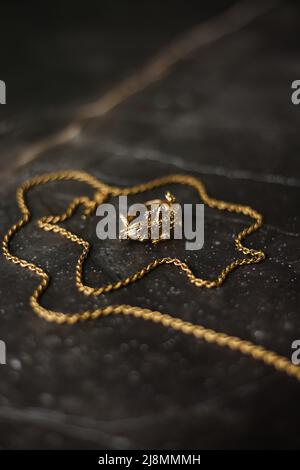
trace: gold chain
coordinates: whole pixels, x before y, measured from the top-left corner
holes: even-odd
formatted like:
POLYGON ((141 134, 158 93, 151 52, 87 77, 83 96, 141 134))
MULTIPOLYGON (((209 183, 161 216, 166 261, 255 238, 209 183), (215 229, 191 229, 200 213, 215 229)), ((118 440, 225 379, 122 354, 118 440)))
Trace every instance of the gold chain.
POLYGON ((243 265, 257 263, 265 259, 265 255, 262 251, 248 248, 241 243, 244 238, 259 229, 262 224, 262 215, 250 207, 214 199, 209 197, 202 182, 198 179, 189 175, 171 175, 156 179, 143 184, 127 188, 121 188, 105 184, 87 173, 75 170, 50 173, 35 177, 26 181, 18 188, 16 199, 23 217, 9 229, 2 242, 3 255, 10 261, 38 275, 41 281, 30 297, 30 304, 36 314, 47 321, 62 324, 73 324, 111 314, 118 314, 129 315, 151 321, 214 344, 236 350, 243 354, 251 357, 284 372, 300 381, 300 368, 294 364, 288 359, 262 347, 245 340, 206 328, 160 312, 136 306, 126 305, 112 305, 90 311, 68 314, 47 309, 41 305, 39 301, 42 294, 49 284, 50 277, 42 268, 12 254, 9 248, 10 241, 15 234, 30 221, 30 213, 26 200, 26 193, 33 187, 56 181, 72 180, 88 184, 95 191, 92 199, 85 196, 75 198, 62 215, 42 217, 38 222, 38 226, 44 230, 58 233, 82 248, 82 252, 77 261, 75 277, 77 288, 84 294, 88 296, 97 296, 126 286, 142 278, 152 270, 163 264, 173 264, 183 271, 191 283, 199 287, 213 288, 222 285, 229 273, 238 267, 243 265), (166 257, 152 261, 135 273, 119 281, 95 288, 83 284, 83 266, 90 249, 90 243, 57 224, 70 218, 80 205, 84 207, 84 217, 92 214, 98 205, 105 201, 109 196, 130 195, 137 194, 169 184, 180 184, 187 185, 195 189, 203 203, 210 207, 249 216, 255 221, 239 233, 235 238, 235 245, 238 250, 249 257, 235 259, 222 270, 216 279, 210 280, 196 277, 188 265, 179 259, 166 257))

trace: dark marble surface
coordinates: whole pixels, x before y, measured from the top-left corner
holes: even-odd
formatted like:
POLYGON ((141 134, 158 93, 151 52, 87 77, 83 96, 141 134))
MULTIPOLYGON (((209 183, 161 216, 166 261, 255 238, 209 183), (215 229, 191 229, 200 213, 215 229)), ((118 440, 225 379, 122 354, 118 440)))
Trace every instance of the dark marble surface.
MULTIPOLYGON (((87 122, 83 133, 69 144, 52 149, 17 171, 10 170, 16 150, 68 121, 73 107, 107 88, 119 74, 127 74, 164 43, 199 19, 189 16, 165 30, 163 21, 139 34, 139 41, 127 30, 122 48, 114 42, 101 49, 101 35, 116 34, 91 28, 90 35, 77 36, 68 43, 68 30, 58 47, 62 58, 56 63, 66 89, 74 66, 63 58, 76 62, 77 83, 92 84, 82 97, 75 85, 66 97, 61 93, 57 104, 52 93, 44 105, 39 97, 48 94, 41 88, 31 94, 36 103, 10 105, 1 128, 1 167, 7 174, 2 178, 0 216, 2 235, 18 217, 15 196, 16 186, 26 178, 43 172, 72 168, 85 170, 111 184, 130 185, 173 172, 190 173, 201 178, 212 196, 252 206, 265 215, 264 227, 249 239, 248 245, 265 250, 268 256, 264 263, 242 268, 232 274, 220 289, 202 290, 188 284, 185 277, 172 267, 161 267, 138 283, 95 301, 83 298, 74 288, 74 268, 79 249, 57 235, 40 231, 34 223, 36 217, 63 210, 71 199, 85 189, 82 185, 56 183, 32 192, 28 200, 35 218, 12 242, 12 252, 41 265, 52 275, 51 287, 43 297, 43 305, 69 313, 111 303, 129 303, 163 311, 205 326, 247 339, 290 358, 292 340, 300 338, 299 297, 299 198, 300 194, 299 133, 300 108, 291 104, 291 82, 299 77, 299 10, 294 3, 285 3, 236 33, 207 46, 176 66, 169 76, 127 100, 102 118, 87 122), (69 52, 78 43, 83 58, 70 58, 69 52)), ((28 305, 28 299, 37 282, 36 277, 2 259, 0 267, 1 284, 0 337, 7 343, 7 365, 0 367, 0 448, 177 448, 299 448, 299 383, 283 374, 230 350, 218 348, 157 325, 130 318, 112 317, 74 326, 59 326, 46 323, 35 316, 28 305)), ((95 235, 96 216, 84 223, 76 216, 66 225, 92 242, 93 248, 85 270, 86 281, 93 285, 122 278, 156 256, 175 255, 186 260, 198 275, 212 277, 235 256, 233 237, 245 224, 245 218, 207 209, 205 213, 205 246, 199 253, 186 252, 182 242, 171 242, 153 247, 136 243, 100 242, 95 235)), ((181 201, 197 201, 192 190, 177 187, 173 190, 181 201)))

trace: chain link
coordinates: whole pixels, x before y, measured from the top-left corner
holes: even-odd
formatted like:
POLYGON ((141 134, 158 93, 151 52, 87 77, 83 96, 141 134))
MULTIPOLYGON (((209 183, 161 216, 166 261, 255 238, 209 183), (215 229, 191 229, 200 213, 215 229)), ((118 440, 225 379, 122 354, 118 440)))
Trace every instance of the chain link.
POLYGON ((10 261, 38 275, 41 281, 30 297, 30 305, 37 315, 47 321, 59 324, 72 324, 112 314, 130 315, 135 317, 154 322, 219 346, 229 348, 251 357, 284 372, 300 381, 300 368, 294 364, 288 359, 262 347, 240 338, 206 328, 163 313, 136 306, 121 304, 70 314, 51 310, 44 307, 40 304, 40 297, 49 285, 50 279, 49 275, 40 267, 16 256, 11 253, 9 247, 12 237, 28 223, 31 215, 26 202, 26 194, 31 188, 52 182, 69 180, 85 183, 95 191, 92 199, 85 196, 75 198, 64 213, 60 215, 42 217, 38 221, 38 225, 41 229, 59 234, 81 247, 82 251, 77 261, 75 275, 76 285, 80 292, 88 296, 99 296, 105 293, 122 288, 141 279, 151 271, 164 264, 172 264, 184 272, 190 282, 198 287, 213 288, 222 285, 228 275, 239 266, 258 263, 266 258, 263 251, 246 247, 242 243, 243 239, 260 228, 262 224, 262 216, 251 207, 227 202, 209 197, 203 184, 200 180, 190 175, 171 175, 156 179, 133 187, 121 188, 105 184, 89 174, 75 170, 49 173, 27 180, 18 188, 16 197, 22 216, 20 220, 9 229, 2 242, 2 250, 5 257, 10 261), (239 233, 235 238, 235 246, 242 253, 248 257, 235 259, 224 268, 214 280, 198 278, 184 262, 177 258, 166 257, 152 261, 136 272, 119 281, 94 288, 83 283, 83 273, 84 263, 89 253, 90 245, 86 240, 58 225, 69 219, 80 206, 84 207, 83 217, 87 217, 93 213, 98 205, 105 201, 109 196, 130 195, 137 194, 170 184, 180 184, 189 186, 195 189, 203 203, 212 208, 232 212, 250 217, 255 221, 239 233))

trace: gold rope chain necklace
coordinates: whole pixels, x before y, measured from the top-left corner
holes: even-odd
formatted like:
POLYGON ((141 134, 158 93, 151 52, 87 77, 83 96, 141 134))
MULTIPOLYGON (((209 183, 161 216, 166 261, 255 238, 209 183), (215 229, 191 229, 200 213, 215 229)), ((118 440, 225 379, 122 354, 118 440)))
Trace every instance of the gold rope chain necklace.
POLYGON ((40 277, 41 281, 30 297, 30 305, 36 314, 47 321, 59 324, 74 324, 80 321, 85 321, 112 314, 118 314, 129 315, 151 321, 195 337, 209 343, 213 343, 221 347, 227 347, 284 372, 300 381, 300 367, 296 366, 288 359, 249 341, 204 327, 167 314, 141 307, 123 304, 113 305, 77 313, 68 314, 43 307, 40 303, 40 297, 49 285, 50 277, 41 267, 22 259, 11 253, 9 244, 13 236, 29 222, 31 215, 26 202, 26 193, 34 187, 52 182, 69 180, 85 183, 93 189, 94 193, 93 199, 85 196, 75 198, 63 214, 55 216, 47 216, 38 220, 38 225, 41 229, 59 234, 81 247, 82 251, 77 261, 75 275, 76 285, 80 292, 88 296, 97 296, 124 287, 141 279, 152 270, 164 264, 174 265, 184 272, 190 282, 199 287, 212 288, 221 286, 230 272, 240 266, 257 263, 265 259, 265 255, 262 251, 249 248, 242 244, 243 239, 260 228, 262 224, 262 216, 251 207, 227 202, 209 197, 203 184, 199 179, 190 175, 175 174, 156 179, 136 186, 123 188, 108 185, 89 174, 81 171, 72 170, 55 172, 34 177, 24 182, 17 190, 16 199, 22 215, 19 221, 9 229, 2 242, 3 255, 10 261, 34 273, 40 277), (198 278, 192 271, 186 263, 177 258, 164 257, 160 259, 156 259, 143 267, 138 271, 122 280, 96 288, 83 284, 83 268, 90 249, 90 243, 62 227, 58 224, 71 218, 73 214, 81 205, 84 209, 83 216, 91 215, 99 205, 112 196, 129 195, 137 194, 170 184, 186 185, 195 189, 203 203, 212 208, 249 216, 255 221, 236 235, 235 240, 235 245, 238 250, 249 257, 235 259, 224 268, 214 280, 198 278))

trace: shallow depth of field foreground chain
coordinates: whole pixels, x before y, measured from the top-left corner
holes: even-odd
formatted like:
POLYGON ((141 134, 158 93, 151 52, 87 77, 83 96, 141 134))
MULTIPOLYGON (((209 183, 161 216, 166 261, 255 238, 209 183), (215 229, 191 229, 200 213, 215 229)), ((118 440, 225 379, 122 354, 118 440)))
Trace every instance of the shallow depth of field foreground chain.
POLYGON ((90 311, 70 314, 50 310, 42 306, 39 301, 42 293, 46 290, 51 277, 40 267, 12 254, 9 246, 11 238, 30 221, 30 212, 26 202, 26 192, 33 187, 56 181, 63 181, 70 180, 85 183, 95 191, 92 199, 86 196, 75 198, 63 214, 56 216, 46 216, 37 221, 40 228, 47 231, 52 231, 65 237, 82 248, 82 252, 77 262, 75 275, 76 285, 83 294, 97 296, 121 288, 139 280, 152 270, 163 264, 173 264, 185 273, 189 281, 199 287, 212 288, 222 285, 229 273, 239 266, 256 263, 265 259, 265 254, 261 251, 248 248, 241 243, 244 238, 259 229, 262 224, 262 216, 250 207, 214 199, 208 196, 202 181, 190 175, 170 175, 128 188, 121 188, 107 185, 89 174, 80 171, 70 170, 41 175, 25 181, 17 190, 17 200, 22 216, 20 220, 9 229, 2 242, 3 255, 10 261, 37 274, 42 279, 30 298, 30 304, 36 314, 47 321, 62 324, 73 324, 111 314, 118 314, 129 315, 154 322, 211 343, 234 350, 251 357, 284 372, 300 381, 300 367, 295 365, 288 359, 251 342, 191 323, 170 315, 136 306, 126 305, 112 305, 90 311), (84 262, 88 255, 90 247, 89 243, 75 234, 57 224, 70 218, 79 206, 84 206, 84 217, 93 213, 98 205, 105 201, 109 196, 130 195, 140 193, 169 184, 180 184, 187 185, 195 189, 203 203, 212 208, 238 213, 251 217, 255 221, 239 233, 235 238, 235 245, 238 250, 249 257, 235 259, 222 270, 216 279, 210 280, 196 277, 186 263, 176 258, 168 258, 156 259, 135 273, 122 280, 96 288, 84 285, 82 276, 84 262))

